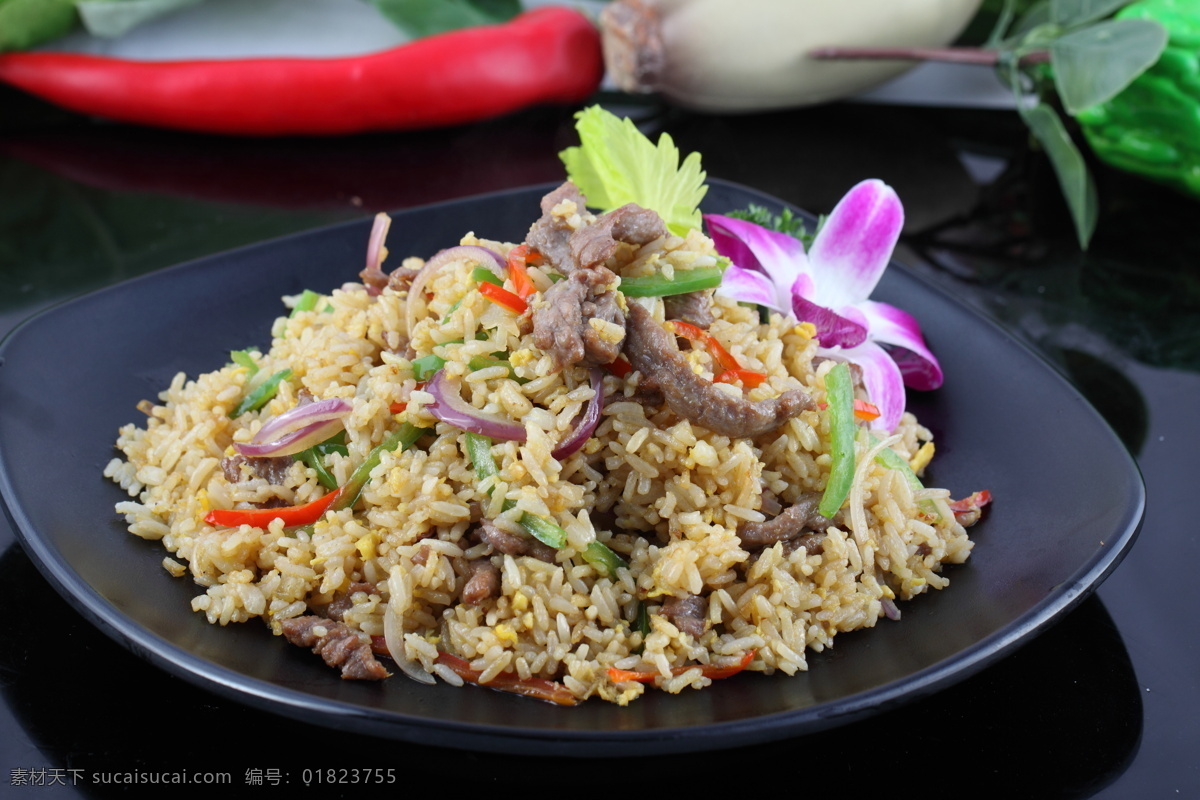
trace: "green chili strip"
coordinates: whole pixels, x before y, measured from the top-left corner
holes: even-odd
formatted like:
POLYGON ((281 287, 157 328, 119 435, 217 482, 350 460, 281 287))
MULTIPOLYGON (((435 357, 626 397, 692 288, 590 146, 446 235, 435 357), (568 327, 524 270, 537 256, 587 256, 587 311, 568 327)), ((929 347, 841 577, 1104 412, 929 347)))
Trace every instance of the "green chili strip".
POLYGON ((519 384, 524 384, 528 382, 528 379, 518 377, 515 370, 507 359, 493 356, 483 355, 472 357, 468 363, 469 370, 476 371, 492 367, 501 366, 508 369, 509 377, 519 384))
POLYGON ((634 629, 644 635, 649 635, 651 628, 650 616, 647 604, 643 601, 638 601, 637 612, 634 625, 634 629))
POLYGON ((419 428, 406 421, 395 431, 390 434, 378 445, 372 449, 364 461, 356 468, 342 488, 342 496, 331 506, 331 510, 340 510, 355 505, 363 489, 369 480, 371 472, 380 464, 383 453, 394 451, 399 448, 402 452, 412 446, 423 435, 429 432, 428 429, 419 428))
POLYGON ((321 297, 320 293, 311 290, 305 289, 299 297, 289 316, 294 317, 302 312, 314 310, 321 297))
POLYGON ((838 512, 849 494, 855 471, 855 456, 854 441, 857 428, 853 414, 853 389, 849 366, 843 362, 834 366, 825 376, 827 410, 830 418, 831 450, 832 465, 828 481, 818 509, 823 516, 831 518, 838 512))
POLYGON ((503 287, 503 280, 490 270, 485 267, 475 267, 472 271, 472 280, 477 283, 486 282, 503 287))
POLYGON ((237 365, 246 368, 249 372, 248 377, 252 378, 257 373, 259 368, 248 350, 240 350, 236 351, 231 351, 230 356, 232 362, 237 365))
MULTIPOLYGON (((879 451, 875 458, 876 462, 883 466, 900 472, 913 491, 919 491, 925 488, 922 482, 905 459, 889 447, 879 451)), ((934 516, 940 518, 936 505, 932 500, 924 500, 919 504, 925 512, 934 516)), ((880 443, 879 439, 872 434, 868 434, 871 446, 875 447, 880 443)))
POLYGON ((419 381, 427 380, 445 365, 446 360, 438 355, 431 354, 416 359, 412 362, 412 366, 415 378, 419 381))
POLYGON ((674 273, 674 278, 668 279, 661 275, 622 278, 619 290, 629 297, 668 296, 715 288, 721 284, 723 270, 718 266, 713 267, 702 267, 690 270, 679 270, 674 273))
MULTIPOLYGON (((498 475, 499 470, 491 454, 492 440, 488 437, 472 433, 466 433, 466 450, 478 477, 481 482, 498 475)), ((568 542, 566 531, 547 519, 525 512, 518 521, 534 538, 555 549, 561 549, 567 546, 568 542)), ((615 576, 618 569, 627 565, 622 558, 600 541, 592 541, 580 554, 585 561, 609 577, 615 576)), ((502 505, 504 512, 514 508, 516 503, 506 499, 502 505)))
POLYGON ((466 298, 466 294, 454 302, 445 313, 440 323, 441 325, 445 325, 451 320, 454 313, 461 305, 466 298))
POLYGON ((327 456, 332 453, 338 453, 344 456, 348 454, 348 448, 344 445, 345 431, 341 431, 323 442, 317 444, 295 455, 295 458, 314 470, 317 476, 318 482, 329 489, 337 489, 336 478, 329 472, 324 463, 327 456))
POLYGON ((248 393, 239 404, 229 415, 230 419, 235 419, 245 413, 259 409, 275 396, 280 383, 291 378, 292 374, 292 369, 285 369, 273 374, 265 381, 248 393))

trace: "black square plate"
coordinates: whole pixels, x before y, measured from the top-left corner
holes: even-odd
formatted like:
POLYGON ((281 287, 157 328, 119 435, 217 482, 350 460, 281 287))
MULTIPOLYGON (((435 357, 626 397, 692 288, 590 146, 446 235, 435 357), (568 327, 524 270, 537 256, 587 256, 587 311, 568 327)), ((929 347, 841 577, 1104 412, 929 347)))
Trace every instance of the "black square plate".
MULTIPOLYGON (((1105 422, 1054 369, 986 319, 899 265, 891 266, 873 296, 915 314, 947 377, 943 389, 910 395, 909 406, 935 434, 938 450, 928 483, 949 488, 956 497, 987 488, 995 498, 983 522, 971 530, 977 545, 967 565, 950 568, 951 586, 902 605, 904 620, 838 637, 834 649, 809 656, 809 671, 794 677, 745 674, 676 696, 652 691, 626 709, 597 701, 565 709, 475 687, 422 686, 398 676, 380 683, 345 682, 310 653, 273 636, 258 622, 219 628, 189 609, 198 587, 161 569, 162 547, 128 534, 112 507, 126 495, 102 476, 120 426, 137 419, 137 401, 154 398, 180 370, 192 377, 223 365, 230 350, 269 343, 269 325, 283 310, 279 297, 309 288, 325 291, 355 278, 362 267, 370 219, 267 242, 166 269, 57 306, 23 323, 0 344, 0 495, 16 531, 47 578, 83 615, 129 649, 188 681, 262 709, 336 728, 414 742, 506 752, 602 756, 703 750, 799 735, 834 726, 933 692, 974 672, 1008 652, 1079 602, 1109 574, 1135 539, 1144 506, 1144 486, 1133 460, 1105 422)), ((488 238, 519 241, 538 214, 538 200, 550 187, 538 186, 404 211, 394 216, 388 246, 396 254, 429 256, 471 231, 488 238)), ((712 180, 704 208, 717 214, 755 203, 779 210, 778 200, 734 184, 712 180)))

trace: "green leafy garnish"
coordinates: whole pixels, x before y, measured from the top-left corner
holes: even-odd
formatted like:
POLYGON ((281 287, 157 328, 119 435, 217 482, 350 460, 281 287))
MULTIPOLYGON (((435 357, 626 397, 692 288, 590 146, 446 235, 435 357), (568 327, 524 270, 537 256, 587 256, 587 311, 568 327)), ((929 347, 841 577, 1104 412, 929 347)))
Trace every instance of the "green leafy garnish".
POLYGON ((1075 226, 1080 246, 1086 250, 1097 221, 1097 193, 1084 159, 1049 98, 1056 95, 1066 113, 1072 116, 1113 98, 1158 60, 1167 43, 1167 33, 1159 23, 1147 20, 1105 18, 1128 4, 1131 0, 1042 0, 1019 17, 1013 12, 1016 0, 1009 0, 987 44, 997 53, 997 70, 1002 80, 1015 91, 1018 111, 1035 139, 1041 144, 1056 173, 1075 226))
POLYGON ((824 216, 819 220, 815 230, 809 232, 805 221, 791 212, 790 208, 784 208, 781 214, 772 214, 770 210, 760 205, 750 204, 746 209, 728 212, 727 216, 749 221, 767 229, 792 236, 802 242, 806 248, 811 246, 813 240, 824 220, 824 216))
MULTIPOLYGON (((1167 27, 1153 17, 1163 9, 1172 18, 1170 0, 1151 10, 1148 0, 1036 0, 1003 0, 1003 4, 990 3, 989 14, 996 22, 983 47, 907 48, 828 48, 821 50, 821 58, 912 58, 993 65, 1003 83, 1014 91, 1018 112, 1054 168, 1073 221, 1080 247, 1086 250, 1097 222, 1097 192, 1085 161, 1056 108, 1087 124, 1105 116, 1097 107, 1114 100, 1158 62, 1169 42, 1167 27), (1116 20, 1107 18, 1118 11, 1116 20)), ((1186 32, 1188 62, 1194 64, 1192 36, 1186 32)), ((1151 104, 1144 117, 1166 117, 1160 109, 1151 104)))
POLYGON ((586 196, 591 207, 609 211, 629 203, 652 209, 662 218, 671 232, 681 236, 701 225, 699 205, 707 190, 699 154, 693 152, 680 165, 680 154, 669 135, 663 132, 656 146, 627 118, 622 119, 597 106, 591 106, 576 114, 580 146, 568 148, 560 153, 569 178, 586 196))
POLYGON ((521 0, 371 0, 372 4, 395 26, 414 38, 423 37, 461 28, 498 23, 510 19, 522 10, 521 0))

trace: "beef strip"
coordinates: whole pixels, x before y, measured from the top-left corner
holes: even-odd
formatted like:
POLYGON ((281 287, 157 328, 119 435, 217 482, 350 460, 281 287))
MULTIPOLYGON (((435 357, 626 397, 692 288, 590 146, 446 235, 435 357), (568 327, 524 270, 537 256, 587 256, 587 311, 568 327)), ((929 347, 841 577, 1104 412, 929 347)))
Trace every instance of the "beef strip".
POLYGON ((323 658, 327 665, 341 669, 343 679, 364 680, 379 680, 389 677, 389 673, 372 653, 370 643, 362 640, 357 632, 340 622, 313 615, 309 615, 281 621, 282 633, 289 642, 298 646, 308 647, 323 658))
POLYGON ((235 483, 242 481, 240 466, 247 465, 252 472, 265 479, 272 485, 283 485, 294 459, 292 456, 263 457, 248 457, 239 454, 223 458, 221 462, 222 471, 228 482, 235 483))
POLYGON ((694 373, 683 354, 679 351, 672 336, 640 305, 632 302, 629 307, 624 351, 633 366, 662 393, 665 403, 674 413, 716 433, 736 438, 757 436, 774 430, 791 418, 815 406, 813 400, 803 390, 793 389, 776 398, 754 401, 725 393, 694 373))
POLYGON ((482 519, 472 533, 475 538, 490 545, 496 552, 516 556, 529 556, 548 563, 555 563, 555 549, 533 538, 510 533, 499 528, 490 520, 482 519))
POLYGON ((387 277, 386 285, 397 292, 408 291, 414 278, 419 274, 420 270, 409 267, 401 266, 391 272, 387 277))
POLYGON ((500 597, 501 591, 501 572, 488 558, 479 558, 467 562, 465 580, 461 594, 462 602, 468 605, 479 605, 488 599, 500 597))
POLYGON ((698 639, 704 634, 707 624, 708 602, 702 597, 695 595, 689 595, 682 597, 667 597, 662 606, 660 613, 681 631, 690 634, 693 638, 698 639))
POLYGON ((818 512, 821 495, 817 493, 807 493, 797 502, 781 512, 772 519, 764 522, 746 522, 739 526, 737 534, 745 548, 752 549, 770 546, 781 541, 791 540, 808 531, 826 526, 832 522, 818 512))
POLYGON ((586 200, 577 187, 568 181, 542 198, 540 205, 543 214, 531 227, 526 237, 525 243, 538 252, 556 269, 565 275, 575 268, 576 264, 571 252, 569 241, 574 231, 562 217, 555 216, 551 211, 564 200, 573 200, 580 215, 586 213, 586 200))
POLYGON ((389 276, 381 270, 381 266, 377 264, 365 267, 359 274, 360 280, 367 289, 371 296, 378 296, 389 283, 389 276))
POLYGON ((605 267, 575 270, 565 279, 553 285, 544 295, 545 303, 533 310, 533 332, 535 345, 552 356, 559 370, 581 362, 595 366, 611 363, 620 354, 622 339, 611 341, 602 336, 589 322, 596 317, 624 328, 625 316, 617 301, 617 294, 607 288, 615 283, 616 275, 605 267))
POLYGON ((597 218, 594 223, 581 227, 570 236, 569 248, 577 268, 589 269, 601 265, 614 255, 621 242, 641 246, 667 235, 666 225, 655 211, 632 204, 627 204, 597 218))
POLYGON ((343 621, 344 614, 353 606, 353 595, 360 592, 368 594, 374 593, 378 590, 373 584, 364 582, 356 582, 351 584, 346 593, 343 597, 329 604, 326 610, 327 616, 337 622, 343 621))
POLYGON ((715 319, 712 310, 712 299, 710 291, 697 291, 683 294, 664 297, 664 308, 666 320, 678 320, 692 324, 703 329, 708 329, 715 319))

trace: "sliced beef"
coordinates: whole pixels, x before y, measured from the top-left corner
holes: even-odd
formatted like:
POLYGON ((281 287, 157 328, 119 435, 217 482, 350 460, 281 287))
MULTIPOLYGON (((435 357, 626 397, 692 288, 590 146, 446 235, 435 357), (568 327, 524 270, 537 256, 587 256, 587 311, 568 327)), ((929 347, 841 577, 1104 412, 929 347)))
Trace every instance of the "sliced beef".
POLYGON ((672 596, 667 598, 662 605, 660 613, 681 631, 689 634, 696 640, 704 634, 707 624, 708 602, 702 597, 694 595, 688 595, 683 597, 672 596))
POLYGON ((540 205, 543 214, 531 227, 526 237, 525 243, 538 252, 559 272, 566 274, 573 270, 576 265, 569 242, 574 229, 570 227, 562 217, 555 216, 552 212, 555 207, 565 200, 572 200, 581 215, 586 213, 586 200, 577 187, 568 181, 542 198, 540 205))
POLYGON ((784 542, 784 550, 785 554, 789 555, 799 549, 804 549, 807 555, 819 555, 823 553, 823 542, 826 535, 824 532, 814 532, 805 533, 795 538, 789 539, 784 542))
POLYGON ((345 596, 333 602, 327 607, 326 612, 328 617, 338 622, 343 621, 344 614, 354 605, 352 599, 353 595, 360 592, 370 594, 377 591, 376 587, 372 584, 364 582, 356 582, 351 584, 345 596))
POLYGON ((597 318, 624 328, 625 316, 617 301, 617 294, 609 289, 616 281, 616 275, 605 267, 575 270, 565 279, 553 285, 544 295, 545 303, 533 310, 533 332, 535 345, 552 356, 559 370, 581 362, 596 366, 610 363, 620 354, 623 337, 611 342, 590 324, 590 319, 597 318))
POLYGON ((489 599, 500 597, 501 591, 501 572, 488 558, 479 558, 468 562, 466 568, 466 578, 461 595, 463 604, 472 605, 478 605, 489 599))
POLYGON ((401 266, 391 272, 387 277, 386 285, 394 290, 398 292, 407 291, 410 287, 413 280, 421 270, 409 267, 401 266))
POLYGON ((632 365, 662 393, 665 403, 674 413, 716 433, 736 438, 757 436, 774 430, 791 418, 816 406, 808 394, 798 389, 790 390, 777 398, 755 401, 727 394, 693 372, 685 357, 678 349, 672 336, 640 305, 632 302, 629 307, 624 351, 632 365))
POLYGON ((489 520, 483 518, 471 534, 479 540, 488 544, 497 552, 515 556, 529 556, 545 562, 555 563, 555 549, 533 538, 510 533, 501 529, 489 520))
POLYGON ((273 485, 283 485, 294 459, 292 456, 263 457, 247 457, 239 454, 223 458, 221 462, 222 471, 227 481, 231 483, 236 483, 242 481, 241 465, 246 465, 255 474, 265 479, 273 485))
POLYGON ((665 318, 669 320, 678 320, 689 323, 703 329, 708 329, 715 319, 712 310, 712 299, 710 291, 699 291, 664 297, 665 318))
POLYGON ((389 677, 389 673, 373 655, 370 643, 362 640, 358 633, 342 623, 326 618, 312 615, 284 620, 281 624, 283 634, 289 642, 298 646, 309 647, 331 667, 340 668, 343 679, 362 680, 379 680, 389 677))
POLYGON ((663 221, 655 211, 632 204, 627 204, 597 218, 595 222, 580 228, 570 236, 569 249, 577 267, 587 269, 601 265, 615 254, 621 242, 640 246, 650 243, 667 234, 667 229, 663 221))
POLYGON ((818 508, 822 496, 817 493, 809 493, 802 496, 800 500, 787 508, 770 520, 763 522, 747 522, 740 525, 737 534, 745 549, 756 549, 770 546, 778 542, 792 540, 807 531, 822 528, 830 524, 830 520, 819 513, 818 508))

